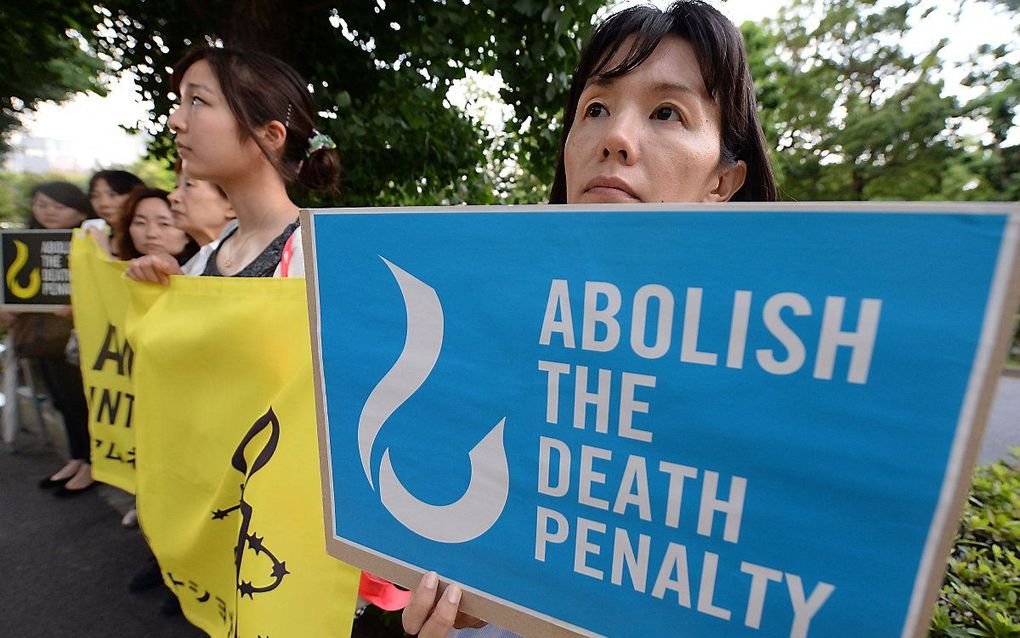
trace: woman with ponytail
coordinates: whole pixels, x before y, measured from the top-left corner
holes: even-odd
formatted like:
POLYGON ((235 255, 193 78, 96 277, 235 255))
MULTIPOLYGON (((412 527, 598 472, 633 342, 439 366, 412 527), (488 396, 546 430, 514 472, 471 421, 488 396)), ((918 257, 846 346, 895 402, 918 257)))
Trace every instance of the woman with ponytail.
MULTIPOLYGON (((238 224, 218 242, 204 246, 188 271, 207 276, 304 276, 299 233, 295 233, 299 208, 288 196, 287 184, 295 183, 311 191, 338 191, 340 164, 334 142, 314 129, 314 105, 305 81, 288 64, 261 52, 224 48, 203 48, 188 53, 175 68, 171 86, 181 101, 168 120, 187 175, 219 185, 232 205, 238 224)), ((170 255, 153 255, 133 260, 127 275, 137 280, 167 284, 169 276, 183 273, 170 255)))
MULTIPOLYGON (((220 187, 233 208, 238 226, 228 228, 219 240, 205 245, 188 265, 187 272, 207 276, 250 277, 303 277, 304 267, 298 222, 299 207, 288 196, 287 184, 295 183, 311 191, 337 192, 341 165, 332 139, 314 129, 315 108, 306 83, 291 66, 265 53, 227 48, 203 48, 189 53, 175 67, 171 85, 181 102, 168 119, 185 173, 192 178, 208 181, 220 187)), ((170 276, 184 274, 175 259, 168 255, 148 255, 132 260, 126 275, 136 280, 167 284, 170 276)), ((400 608, 410 595, 389 583, 363 572, 360 593, 363 602, 372 602, 389 609, 400 608)))
MULTIPOLYGON (((777 201, 778 195, 767 145, 758 116, 755 93, 741 31, 713 6, 701 0, 676 0, 665 10, 647 4, 629 7, 606 18, 596 28, 582 51, 565 107, 559 154, 550 200, 550 204, 654 203, 720 203, 730 201, 777 201)), ((459 613, 462 588, 453 583, 440 594, 438 574, 426 572, 403 613, 404 632, 422 638, 520 638, 511 632, 459 613)), ((662 627, 661 635, 677 635, 681 629, 662 627)))

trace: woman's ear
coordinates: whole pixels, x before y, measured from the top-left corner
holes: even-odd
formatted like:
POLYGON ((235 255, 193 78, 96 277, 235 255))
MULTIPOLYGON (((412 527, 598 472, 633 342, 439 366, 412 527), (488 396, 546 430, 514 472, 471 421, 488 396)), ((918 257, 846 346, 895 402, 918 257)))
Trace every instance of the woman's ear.
POLYGON ((275 152, 280 153, 283 149, 286 141, 287 131, 284 125, 280 121, 273 120, 258 129, 257 132, 262 142, 275 152))
POLYGON ((720 203, 729 201, 743 185, 745 181, 747 173, 747 168, 746 163, 742 160, 738 160, 735 164, 728 166, 720 167, 714 187, 706 196, 704 201, 720 203))

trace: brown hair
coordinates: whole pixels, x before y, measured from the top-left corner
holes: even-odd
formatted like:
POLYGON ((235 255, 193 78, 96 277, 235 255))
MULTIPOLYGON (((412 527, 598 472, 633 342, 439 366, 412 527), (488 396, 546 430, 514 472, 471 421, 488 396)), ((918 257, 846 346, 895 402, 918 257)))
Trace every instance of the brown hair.
POLYGON ((747 165, 747 178, 730 201, 776 201, 778 197, 768 149, 757 113, 757 103, 742 36, 737 28, 715 8, 699 0, 678 0, 664 11, 652 6, 635 6, 610 16, 596 28, 582 53, 571 87, 565 111, 564 124, 550 202, 556 204, 566 203, 566 180, 563 154, 566 141, 574 121, 580 96, 591 79, 611 79, 625 75, 641 65, 656 49, 665 36, 674 35, 688 41, 695 51, 708 94, 716 101, 720 109, 722 138, 720 163, 729 166, 742 159, 747 165), (629 38, 633 39, 625 56, 614 68, 607 68, 609 61, 629 38))
POLYGON ((189 67, 200 60, 206 61, 217 78, 227 104, 238 123, 243 139, 252 138, 287 183, 295 183, 315 191, 337 191, 340 172, 340 159, 335 149, 321 148, 309 154, 309 143, 315 133, 313 118, 315 107, 307 84, 293 68, 279 59, 261 52, 236 48, 203 47, 190 51, 175 66, 171 80, 172 90, 179 95, 181 78, 189 67), (255 136, 254 129, 275 120, 283 124, 287 133, 282 153, 274 153, 255 136))
POLYGON ((134 188, 145 185, 143 181, 137 176, 127 171, 107 169, 108 170, 101 170, 92 175, 89 181, 88 188, 88 193, 90 197, 99 181, 104 181, 111 190, 119 195, 127 194, 134 188))
POLYGON ((136 247, 131 237, 129 230, 137 209, 138 204, 143 200, 153 198, 162 200, 169 206, 168 197, 169 193, 164 190, 141 186, 132 190, 124 204, 123 210, 116 220, 113 236, 113 247, 118 259, 127 260, 141 257, 142 253, 136 247))
MULTIPOLYGON (((86 195, 79 187, 68 182, 58 181, 39 183, 30 190, 29 199, 34 200, 36 194, 42 194, 62 205, 69 207, 78 211, 86 218, 95 218, 96 216, 86 195)), ((39 229, 43 227, 30 211, 27 218, 27 227, 35 229, 39 229)))

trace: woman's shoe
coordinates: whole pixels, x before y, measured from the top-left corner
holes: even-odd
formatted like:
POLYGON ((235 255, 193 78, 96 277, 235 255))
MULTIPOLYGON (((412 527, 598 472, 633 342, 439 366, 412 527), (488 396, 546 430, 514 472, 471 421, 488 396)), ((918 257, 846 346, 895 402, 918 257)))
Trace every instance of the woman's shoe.
MULTIPOLYGON (((38 483, 39 487, 43 489, 51 489, 64 486, 69 481, 80 473, 84 465, 83 461, 72 459, 56 472, 52 473, 38 483), (61 478, 52 478, 56 475, 65 474, 70 471, 70 474, 61 478)), ((87 478, 91 478, 90 473, 87 478)))
POLYGON ((60 487, 54 492, 54 496, 58 498, 68 498, 77 496, 92 489, 97 483, 93 482, 82 488, 70 489, 65 485, 60 487))
POLYGON ((51 489, 61 487, 71 479, 73 475, 64 478, 54 479, 48 476, 45 478, 39 481, 38 486, 42 489, 51 489))

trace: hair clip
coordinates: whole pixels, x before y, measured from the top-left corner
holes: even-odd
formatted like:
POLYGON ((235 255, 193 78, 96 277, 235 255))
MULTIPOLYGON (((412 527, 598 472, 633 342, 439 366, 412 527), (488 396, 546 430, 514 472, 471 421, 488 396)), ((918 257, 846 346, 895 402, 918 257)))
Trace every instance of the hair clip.
POLYGON ((288 102, 287 111, 284 123, 285 128, 289 128, 290 121, 293 107, 292 103, 288 102))
POLYGON ((312 131, 312 135, 309 140, 309 147, 306 153, 306 158, 321 149, 336 149, 337 147, 335 142, 329 136, 314 129, 312 131))

